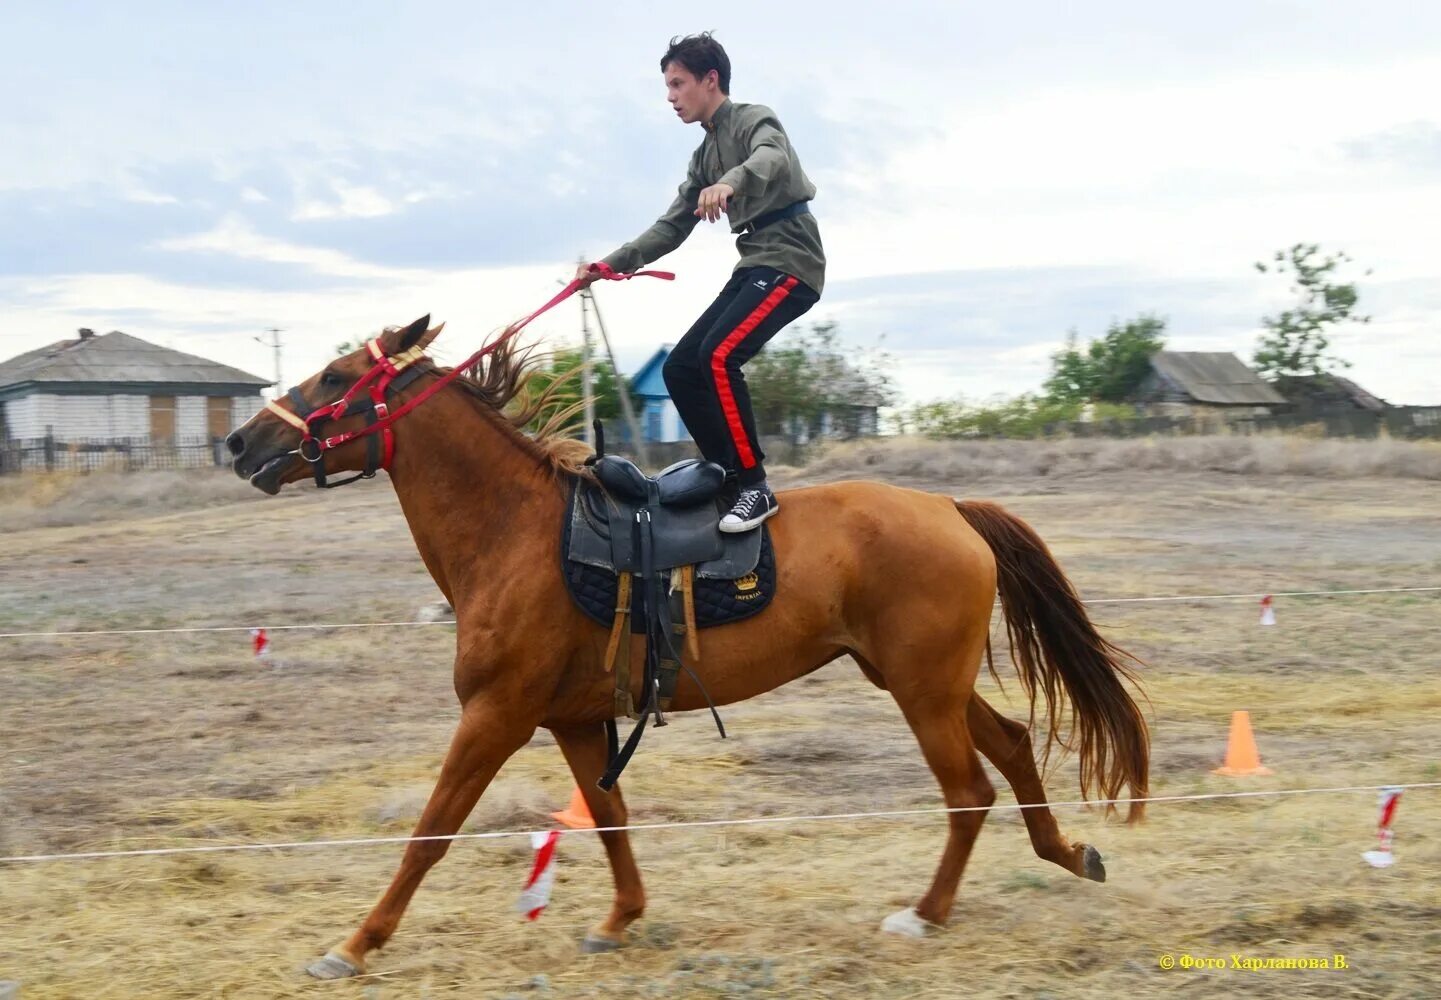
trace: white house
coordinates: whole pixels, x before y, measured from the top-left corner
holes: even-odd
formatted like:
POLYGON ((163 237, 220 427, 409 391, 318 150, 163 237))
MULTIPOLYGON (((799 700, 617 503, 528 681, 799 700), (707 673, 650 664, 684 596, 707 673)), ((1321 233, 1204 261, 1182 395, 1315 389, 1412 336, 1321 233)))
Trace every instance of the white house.
POLYGON ((271 382, 235 368, 149 343, 119 331, 101 335, 82 328, 75 339, 60 341, 0 363, 0 441, 48 438, 63 442, 103 439, 148 439, 153 442, 222 438, 257 412, 263 404, 259 391, 271 382))

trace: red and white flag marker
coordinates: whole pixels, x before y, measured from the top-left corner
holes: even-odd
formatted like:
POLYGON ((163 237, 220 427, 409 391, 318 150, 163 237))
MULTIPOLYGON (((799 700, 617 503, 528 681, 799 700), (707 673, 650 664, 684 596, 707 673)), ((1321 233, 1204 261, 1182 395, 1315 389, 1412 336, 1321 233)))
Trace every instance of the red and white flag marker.
POLYGON ((1391 867, 1395 862, 1392 847, 1394 836, 1392 825, 1403 789, 1394 787, 1387 787, 1380 791, 1378 799, 1379 810, 1378 829, 1378 849, 1363 852, 1362 857, 1372 866, 1378 868, 1391 867))
POLYGON ((251 628, 250 632, 254 657, 263 662, 269 662, 270 656, 270 642, 266 630, 262 628, 251 628))
POLYGON ((525 915, 527 920, 536 921, 549 901, 556 876, 556 845, 561 835, 560 831, 531 833, 531 843, 536 852, 534 864, 516 904, 516 910, 525 915))
POLYGON ((1272 626, 1276 624, 1276 620, 1273 605, 1273 599, 1271 595, 1265 595, 1261 600, 1261 607, 1260 624, 1264 626, 1272 626))

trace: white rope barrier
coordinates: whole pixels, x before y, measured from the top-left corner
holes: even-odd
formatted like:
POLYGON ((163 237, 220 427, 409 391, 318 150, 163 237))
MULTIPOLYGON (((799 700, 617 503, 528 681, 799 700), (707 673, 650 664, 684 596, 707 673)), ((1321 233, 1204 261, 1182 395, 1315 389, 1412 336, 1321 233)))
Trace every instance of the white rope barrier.
POLYGON ((246 626, 242 625, 175 627, 131 629, 20 632, 0 633, 0 638, 41 638, 204 633, 248 632, 257 627, 269 631, 316 630, 333 630, 367 628, 406 627, 457 624, 453 619, 434 621, 391 621, 356 623, 317 623, 278 625, 246 626))
MULTIPOLYGON (((1264 790, 1150 797, 1133 799, 1095 799, 1029 804, 1011 803, 988 806, 919 809, 667 822, 561 831, 566 835, 770 825, 848 820, 887 819, 970 812, 1017 811, 1034 808, 1089 808, 1108 805, 1182 803, 1218 800, 1324 794, 1376 792, 1388 789, 1408 790, 1441 788, 1441 781, 1421 783, 1264 790)), ((371 846, 437 841, 489 840, 524 837, 552 832, 548 829, 473 833, 416 837, 404 836, 222 845, 12 856, 0 857, 0 864, 43 863, 48 862, 244 852, 371 846)))
POLYGON ((1258 600, 1267 597, 1330 597, 1360 595, 1408 593, 1441 592, 1441 586, 1432 587, 1384 588, 1323 591, 1275 592, 1270 594, 1258 593, 1163 596, 1120 598, 1107 598, 1086 600, 1081 603, 1090 604, 1144 603, 1151 602, 1174 602, 1245 599, 1258 600))
MULTIPOLYGON (((260 627, 269 632, 304 630, 334 630, 368 628, 417 627, 457 624, 454 619, 433 621, 388 621, 353 623, 315 623, 251 626, 241 625, 176 627, 131 629, 12 632, 0 632, 0 639, 45 638, 244 632, 260 627)), ((1081 602, 1088 605, 1111 604, 1235 600, 1258 600, 1267 596, 1275 598, 1318 597, 1441 592, 1441 586, 1382 588, 1323 591, 1276 592, 1268 595, 1259 593, 1211 594, 1089 599, 1081 602)))

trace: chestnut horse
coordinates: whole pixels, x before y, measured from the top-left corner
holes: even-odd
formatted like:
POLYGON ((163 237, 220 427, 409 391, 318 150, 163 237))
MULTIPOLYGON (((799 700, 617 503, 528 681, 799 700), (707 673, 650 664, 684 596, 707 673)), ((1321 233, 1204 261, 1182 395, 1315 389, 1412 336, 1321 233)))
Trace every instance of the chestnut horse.
MULTIPOLYGON (((1122 681, 1136 682, 1122 652, 1098 634, 1071 585, 1040 538, 1024 522, 997 506, 860 481, 787 490, 770 528, 778 565, 775 596, 765 613, 707 632, 698 672, 717 705, 752 698, 849 655, 869 681, 895 697, 951 810, 948 837, 932 884, 914 907, 887 918, 884 929, 920 936, 946 923, 969 854, 994 794, 976 751, 990 759, 1017 794, 1035 853, 1079 876, 1103 882, 1106 873, 1096 849, 1064 838, 1048 808, 1027 725, 1002 717, 973 690, 989 645, 991 614, 998 589, 1012 653, 1035 723, 1037 694, 1045 697, 1046 753, 1055 745, 1078 752, 1082 792, 1106 799, 1143 798, 1147 791, 1150 737, 1142 715, 1122 681), (1069 698, 1069 739, 1060 734, 1062 705, 1069 698)), ((502 764, 543 726, 552 732, 599 827, 625 827, 628 817, 619 787, 605 793, 596 785, 608 762, 604 723, 613 715, 613 677, 602 666, 607 633, 572 604, 561 575, 560 533, 568 494, 576 478, 587 476, 585 445, 564 437, 553 390, 534 394, 530 354, 504 342, 464 374, 437 367, 421 354, 437 333, 425 319, 386 331, 374 343, 375 355, 415 357, 416 377, 387 401, 391 413, 448 374, 459 375, 395 423, 389 475, 422 560, 457 614, 454 684, 461 715, 440 775, 414 832, 419 838, 455 835, 502 764), (523 431, 545 412, 553 416, 537 434, 523 431)), ((328 451, 301 447, 303 424, 290 410, 297 399, 312 407, 337 401, 373 371, 374 355, 359 349, 298 385, 284 416, 265 409, 228 438, 236 473, 270 495, 311 474, 316 459, 328 474, 367 467, 367 440, 351 440, 328 451)), ((426 872, 447 853, 449 839, 411 841, 391 884, 356 932, 309 968, 326 979, 360 974, 371 951, 387 943, 426 872)), ((587 951, 618 947, 646 904, 641 878, 625 831, 600 833, 615 878, 614 908, 584 939, 587 951)), ((678 712, 706 707, 701 690, 682 674, 672 707, 678 712)), ((366 426, 362 416, 337 414, 332 435, 366 426)), ((1131 802, 1128 820, 1139 819, 1142 803, 1131 802)))

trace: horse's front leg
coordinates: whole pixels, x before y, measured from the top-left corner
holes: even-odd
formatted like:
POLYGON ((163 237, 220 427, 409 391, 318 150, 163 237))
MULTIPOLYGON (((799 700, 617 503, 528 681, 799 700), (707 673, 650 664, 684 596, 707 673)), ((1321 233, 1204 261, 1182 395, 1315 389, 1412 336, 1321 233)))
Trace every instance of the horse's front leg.
MULTIPOLYGON (((448 836, 455 834, 503 763, 530 739, 539 721, 530 719, 518 699, 506 704, 506 699, 483 694, 472 697, 466 704, 438 780, 413 834, 417 837, 448 836)), ((355 934, 306 969, 315 978, 332 979, 357 975, 364 971, 367 953, 384 945, 396 930, 405 909, 427 871, 447 853, 451 840, 411 841, 391 885, 355 934)))

